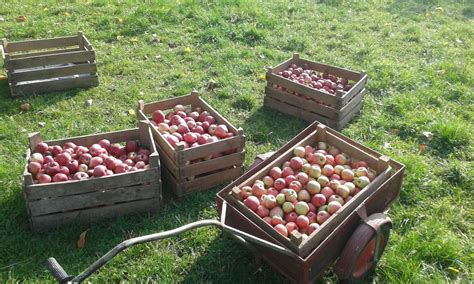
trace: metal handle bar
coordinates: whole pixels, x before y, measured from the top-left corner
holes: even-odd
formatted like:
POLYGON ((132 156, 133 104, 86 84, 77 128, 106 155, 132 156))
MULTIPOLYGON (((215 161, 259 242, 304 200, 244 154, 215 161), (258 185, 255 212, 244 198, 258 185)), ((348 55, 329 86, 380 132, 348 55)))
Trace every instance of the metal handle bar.
POLYGON ((65 283, 70 282, 75 283, 79 283, 83 281, 96 271, 106 264, 119 253, 132 246, 148 242, 156 241, 175 236, 190 230, 207 226, 214 226, 239 237, 239 239, 254 242, 294 258, 298 255, 288 249, 259 238, 225 224, 227 206, 227 202, 224 200, 222 207, 221 220, 210 219, 193 222, 171 230, 134 238, 124 241, 113 248, 78 275, 74 277, 68 275, 58 262, 52 257, 47 260, 47 268, 60 283, 65 283))

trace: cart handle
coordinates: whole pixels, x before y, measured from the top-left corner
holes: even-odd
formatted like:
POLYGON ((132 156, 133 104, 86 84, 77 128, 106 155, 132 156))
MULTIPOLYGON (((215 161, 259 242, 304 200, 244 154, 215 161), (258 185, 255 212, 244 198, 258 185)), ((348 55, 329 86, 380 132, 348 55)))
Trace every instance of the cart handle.
POLYGON ((79 283, 83 281, 96 271, 109 262, 119 253, 132 246, 148 242, 156 241, 175 236, 190 230, 207 226, 214 226, 239 237, 244 240, 254 242, 294 258, 298 255, 288 249, 259 238, 225 224, 227 208, 227 203, 224 201, 222 206, 221 217, 220 221, 214 219, 202 220, 187 224, 171 230, 129 239, 124 241, 113 248, 78 275, 74 277, 67 274, 55 258, 51 257, 47 260, 47 268, 60 283, 79 283))

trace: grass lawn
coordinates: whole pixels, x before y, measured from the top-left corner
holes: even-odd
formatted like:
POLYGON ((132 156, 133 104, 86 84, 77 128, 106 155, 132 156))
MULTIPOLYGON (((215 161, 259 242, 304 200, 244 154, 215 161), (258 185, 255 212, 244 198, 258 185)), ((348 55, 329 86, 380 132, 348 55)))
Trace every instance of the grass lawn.
MULTIPOLYGON (((93 225, 79 225, 35 235, 30 231, 20 183, 28 132, 41 131, 45 140, 121 129, 136 126, 136 117, 127 111, 135 108, 138 100, 152 101, 187 94, 194 88, 234 124, 244 128, 248 138, 246 166, 250 165, 256 154, 279 148, 308 124, 263 107, 265 66, 274 66, 298 51, 302 57, 355 70, 365 70, 369 75, 368 93, 362 113, 344 129, 343 133, 405 164, 407 168, 400 199, 392 206, 389 214, 394 223, 391 239, 375 276, 375 281, 397 283, 420 282, 472 281, 474 262, 474 184, 474 126, 473 1, 377 1, 350 3, 346 1, 200 1, 153 1, 153 5, 99 0, 54 2, 55 1, 4 1, 0 6, 0 35, 10 41, 75 34, 79 30, 84 31, 98 52, 100 87, 12 99, 4 77, 0 85, 0 282, 32 282, 52 280, 43 263, 50 256, 55 256, 68 272, 75 275, 115 245, 126 238, 170 229, 197 220, 217 217, 214 195, 220 187, 179 201, 166 193, 164 209, 156 216, 135 216, 93 225), (81 250, 75 249, 78 236, 88 229, 85 247, 81 250), (18 107, 24 102, 32 103, 32 111, 22 113, 18 107), (211 79, 217 82, 216 90, 206 91, 206 82, 211 79), (23 24, 16 20, 21 14, 28 18, 23 24), (94 101, 88 108, 83 105, 89 98, 94 101), (160 43, 153 42, 153 33, 160 39, 160 43), (429 141, 424 132, 433 133, 429 141), (427 144, 424 150, 418 146, 422 143, 427 144)), ((91 281, 105 281, 216 282, 283 282, 283 278, 266 264, 257 265, 249 252, 216 229, 203 228, 161 242, 145 244, 128 250, 92 277, 91 281)), ((329 270, 323 280, 334 281, 335 277, 329 270)))

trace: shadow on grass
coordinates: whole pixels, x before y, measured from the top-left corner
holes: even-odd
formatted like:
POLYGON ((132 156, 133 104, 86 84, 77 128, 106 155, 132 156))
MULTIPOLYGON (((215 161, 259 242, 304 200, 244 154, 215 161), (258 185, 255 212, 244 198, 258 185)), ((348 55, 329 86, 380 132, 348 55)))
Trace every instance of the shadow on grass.
POLYGON ((245 125, 245 131, 248 141, 251 141, 256 144, 267 144, 265 143, 275 144, 279 147, 291 139, 308 126, 308 123, 295 117, 288 116, 277 111, 266 107, 262 107, 254 112, 245 121, 243 125, 245 125))
POLYGON ((183 283, 205 283, 209 281, 219 283, 241 283, 245 282, 254 283, 286 283, 288 281, 269 265, 265 262, 259 261, 254 257, 251 251, 247 249, 244 245, 240 244, 234 240, 226 233, 221 233, 219 237, 214 240, 207 248, 205 253, 196 260, 184 279, 183 283))

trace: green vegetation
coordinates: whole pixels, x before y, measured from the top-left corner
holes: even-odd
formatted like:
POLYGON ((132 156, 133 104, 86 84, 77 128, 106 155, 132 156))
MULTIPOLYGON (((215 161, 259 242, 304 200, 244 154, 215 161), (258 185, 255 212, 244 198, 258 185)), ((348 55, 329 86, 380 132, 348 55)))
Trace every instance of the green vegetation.
MULTIPOLYGON (((57 2, 56 1, 4 1, 0 7, 0 35, 10 41, 68 35, 83 30, 97 51, 99 65, 100 87, 12 99, 5 78, 0 84, 0 282, 35 281, 53 280, 43 264, 49 256, 55 256, 70 274, 77 274, 116 244, 127 238, 170 229, 197 220, 217 217, 214 195, 220 187, 180 201, 166 193, 164 209, 157 216, 134 216, 93 225, 79 225, 40 234, 30 232, 19 178, 23 169, 28 132, 40 131, 46 140, 127 128, 136 125, 136 117, 127 113, 140 98, 149 102, 189 93, 194 88, 235 125, 243 127, 248 138, 246 166, 250 165, 256 154, 279 148, 308 124, 263 107, 265 66, 274 66, 298 51, 302 57, 355 70, 365 70, 369 75, 368 93, 362 113, 344 129, 343 133, 405 164, 407 168, 400 199, 391 208, 389 214, 394 223, 391 239, 375 276, 375 281, 400 283, 421 282, 472 281, 474 263, 473 192, 474 124, 473 7, 471 1, 368 1, 250 1, 246 0, 204 1, 152 1, 146 4, 100 0, 57 2), (80 233, 88 229, 85 248, 79 251, 75 246, 80 233), (32 103, 32 111, 22 113, 18 107, 24 102, 32 103), (216 82, 215 90, 207 91, 207 82, 212 79, 216 82), (28 18, 23 24, 16 20, 21 14, 28 18), (84 101, 93 99, 92 106, 84 107, 84 101), (431 140, 422 132, 432 132, 431 140), (160 39, 159 43, 153 40, 153 33, 160 39)), ((257 264, 246 249, 218 230, 205 228, 193 231, 179 237, 132 248, 94 275, 91 281, 150 280, 165 282, 280 282, 284 279, 266 264, 257 264)), ((328 271, 323 280, 333 281, 336 277, 328 271)))

